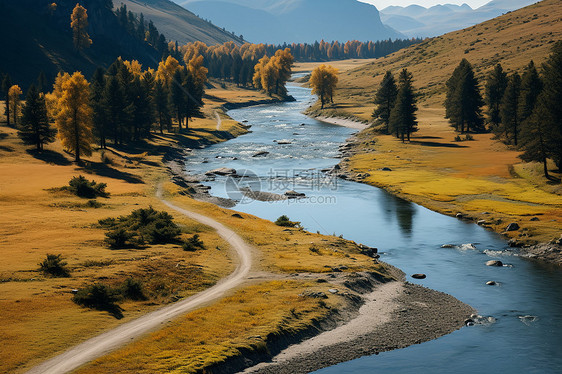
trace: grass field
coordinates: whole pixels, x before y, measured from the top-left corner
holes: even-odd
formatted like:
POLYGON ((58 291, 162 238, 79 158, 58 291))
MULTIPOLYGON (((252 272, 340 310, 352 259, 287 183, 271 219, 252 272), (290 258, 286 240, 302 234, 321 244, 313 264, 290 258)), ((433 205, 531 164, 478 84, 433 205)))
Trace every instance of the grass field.
MULTIPOLYGON (((231 217, 234 212, 188 198, 175 184, 168 183, 161 156, 177 145, 192 146, 219 142, 247 131, 244 127, 226 116, 220 107, 226 102, 241 102, 268 99, 264 94, 228 86, 209 89, 203 118, 190 122, 190 130, 180 134, 155 134, 151 140, 124 148, 97 151, 80 166, 73 164, 72 156, 64 152, 59 142, 47 145, 45 151, 38 154, 24 147, 13 128, 0 125, 0 255, 3 260, 0 265, 0 342, 0 372, 20 372, 65 349, 99 333, 154 309, 207 288, 232 271, 235 265, 229 255, 228 245, 210 228, 170 211, 183 231, 183 239, 198 233, 208 250, 185 253, 179 244, 156 245, 141 249, 111 250, 104 244, 105 231, 96 223, 101 219, 129 214, 133 210, 151 206, 158 210, 165 210, 165 206, 154 196, 157 184, 164 182, 167 197, 177 204, 210 216, 232 227, 256 247, 256 274, 276 273, 273 278, 297 271, 330 271, 326 266, 347 266, 349 271, 370 269, 384 273, 385 269, 360 253, 356 244, 333 237, 324 237, 295 229, 286 231, 270 222, 246 215, 242 219, 231 217), (96 283, 117 287, 128 278, 139 279, 151 297, 146 301, 125 301, 119 304, 123 311, 123 319, 118 319, 106 312, 83 308, 71 302, 72 290, 96 283), (110 198, 98 198, 96 205, 58 189, 79 174, 106 184, 110 198), (71 272, 70 278, 52 278, 39 273, 38 264, 49 254, 62 254, 71 272), (217 113, 222 120, 217 130, 217 113)), ((296 328, 322 316, 327 309, 310 300, 302 300, 295 296, 311 286, 306 283, 280 281, 252 285, 248 292, 247 308, 263 314, 266 305, 279 304, 279 312, 271 315, 266 323, 239 327, 257 330, 264 334, 277 331, 289 312, 297 311, 299 318, 288 325, 296 328), (260 292, 270 292, 272 300, 265 305, 260 292)), ((215 341, 207 347, 212 354, 203 360, 209 363, 232 354, 234 350, 223 350, 225 341, 215 341)), ((215 313, 222 305, 212 307, 207 322, 221 327, 226 317, 237 316, 230 312, 215 313)), ((232 347, 247 346, 247 337, 235 331, 224 338, 238 341, 232 347)), ((199 359, 189 354, 177 358, 190 367, 197 367, 199 359)), ((158 354, 151 358, 155 365, 166 365, 167 359, 158 354)), ((113 365, 112 357, 100 360, 104 365, 113 365)), ((222 303, 239 303, 236 295, 222 303)), ((192 329, 193 323, 184 318, 185 328, 192 329)), ((169 332, 168 341, 182 338, 169 332)), ((139 355, 154 355, 154 350, 148 349, 139 355)), ((149 345, 151 337, 137 343, 149 345)), ((241 310, 240 318, 252 316, 241 310)), ((203 348, 205 338, 197 341, 203 348)), ((209 333, 203 329, 197 332, 204 335, 209 333)))
MULTIPOLYGON (((365 60, 363 65, 357 66, 361 60, 335 62, 331 64, 340 69, 340 79, 333 106, 321 111, 318 104, 309 109, 309 115, 338 116, 369 122, 374 108, 373 99, 385 72, 389 70, 396 74, 405 67, 414 74, 414 85, 420 94, 418 106, 419 132, 415 133, 411 143, 403 144, 392 136, 379 135, 368 129, 360 135, 360 153, 345 162, 349 170, 371 174, 365 181, 435 210, 453 215, 459 212, 476 220, 484 220, 490 228, 502 233, 509 222, 518 222, 523 230, 508 234, 527 243, 546 242, 559 237, 562 230, 562 188, 560 184, 547 182, 542 175, 540 164, 524 163, 518 158, 519 152, 494 140, 490 134, 476 134, 473 141, 455 142, 456 134, 444 117, 445 83, 462 58, 467 58, 472 64, 483 87, 483 78, 499 61, 507 72, 520 71, 533 59, 539 67, 548 57, 552 43, 562 38, 562 8, 558 0, 547 0, 469 28, 430 39, 378 60, 365 60), (391 168, 392 172, 380 171, 386 167, 391 168), (535 215, 540 221, 529 221, 535 215)), ((316 64, 302 64, 297 67, 304 71, 311 71, 316 64)), ((551 172, 557 179, 561 177, 550 164, 551 172)))

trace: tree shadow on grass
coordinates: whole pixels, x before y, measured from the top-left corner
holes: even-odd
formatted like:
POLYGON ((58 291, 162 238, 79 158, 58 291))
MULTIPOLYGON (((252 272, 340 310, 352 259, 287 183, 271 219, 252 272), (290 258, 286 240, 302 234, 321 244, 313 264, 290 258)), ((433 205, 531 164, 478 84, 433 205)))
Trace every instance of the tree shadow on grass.
POLYGON ((8 137, 8 134, 4 133, 0 133, 0 140, 2 140, 8 137))
POLYGON ((0 150, 2 151, 11 152, 15 151, 13 150, 15 149, 9 146, 4 146, 0 145, 0 150))
POLYGON ((36 149, 29 149, 25 151, 33 157, 37 159, 48 163, 57 165, 62 166, 67 166, 73 163, 63 155, 57 152, 50 150, 37 151, 36 149))
POLYGON ((426 141, 417 141, 413 140, 409 143, 423 146, 434 147, 455 148, 469 148, 466 146, 453 143, 445 143, 426 141))
POLYGON ((145 183, 139 176, 113 168, 103 163, 89 162, 80 166, 83 166, 79 169, 87 173, 97 175, 114 179, 120 179, 128 183, 137 184, 145 183))

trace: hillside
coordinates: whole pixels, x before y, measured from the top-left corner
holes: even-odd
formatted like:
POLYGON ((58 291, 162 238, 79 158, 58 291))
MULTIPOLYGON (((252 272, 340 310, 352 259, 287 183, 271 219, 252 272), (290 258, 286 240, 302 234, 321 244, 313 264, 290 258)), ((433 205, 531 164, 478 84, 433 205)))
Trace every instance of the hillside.
POLYGON ((306 42, 311 43, 322 40, 330 41, 334 40, 345 41, 349 40, 372 41, 401 37, 401 34, 383 25, 380 19, 378 11, 374 6, 354 0, 327 0, 320 2, 316 0, 296 0, 272 1, 250 0, 207 0, 203 1, 193 0, 175 0, 186 8, 202 17, 244 36, 249 42, 278 44, 296 42, 306 42))
MULTIPOLYGON (((120 7, 122 3, 127 6, 128 10, 138 14, 143 13, 146 20, 152 20, 159 31, 165 35, 168 40, 176 41, 180 44, 184 44, 196 41, 201 41, 209 45, 222 44, 229 41, 233 41, 240 45, 243 41, 239 37, 212 24, 198 17, 191 12, 169 0, 114 0, 114 7, 120 7)), ((225 26, 225 24, 215 22, 216 25, 225 26)))
MULTIPOLYGON (((420 94, 418 106, 419 131, 415 133, 410 143, 403 143, 389 135, 380 135, 370 128, 360 133, 352 151, 342 164, 342 168, 349 172, 350 176, 385 189, 395 194, 440 212, 451 215, 461 213, 464 218, 480 223, 520 243, 545 243, 559 238, 562 230, 562 188, 560 184, 548 182, 543 176, 540 163, 524 163, 518 158, 519 152, 494 139, 492 134, 473 134, 474 141, 454 141, 457 134, 446 119, 443 104, 445 96, 445 83, 462 58, 467 58, 474 66, 477 75, 481 80, 499 61, 507 72, 521 71, 532 59, 538 66, 546 60, 554 42, 562 38, 562 8, 559 0, 547 0, 469 28, 438 37, 359 67, 340 73, 340 83, 331 108, 320 112, 318 104, 310 109, 310 113, 325 116, 332 115, 370 121, 374 106, 372 100, 386 70, 390 70, 396 74, 405 67, 414 74, 414 85, 420 94), (522 230, 509 233, 504 232, 507 224, 517 222, 522 230)), ((538 249, 532 254, 555 261, 560 261, 555 252, 538 249)), ((550 171, 557 178, 561 177, 551 162, 550 171)))
POLYGON ((25 89, 36 79, 41 70, 51 82, 59 71, 82 71, 89 77, 97 66, 108 66, 119 56, 128 59, 137 59, 146 66, 155 66, 160 57, 156 50, 130 35, 118 21, 107 2, 92 0, 80 1, 88 10, 90 36, 93 41, 92 46, 80 54, 74 49, 72 31, 70 27, 70 16, 76 4, 75 0, 58 0, 56 10, 52 11, 48 8, 52 1, 46 0, 0 0, 0 32, 2 36, 2 59, 0 59, 0 72, 10 74, 13 82, 25 89))

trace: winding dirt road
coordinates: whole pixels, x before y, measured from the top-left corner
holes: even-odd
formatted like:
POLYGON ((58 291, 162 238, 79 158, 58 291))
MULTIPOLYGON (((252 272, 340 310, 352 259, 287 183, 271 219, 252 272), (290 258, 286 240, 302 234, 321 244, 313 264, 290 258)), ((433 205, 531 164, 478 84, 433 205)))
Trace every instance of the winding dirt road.
POLYGON ((211 288, 178 302, 152 312, 88 340, 49 360, 31 369, 27 374, 60 374, 69 372, 128 343, 132 340, 148 332, 155 330, 161 325, 170 320, 220 298, 228 291, 239 285, 247 279, 252 264, 251 247, 240 236, 220 223, 208 217, 181 208, 163 199, 160 187, 156 195, 166 206, 180 213, 215 229, 220 236, 231 245, 237 254, 239 264, 234 272, 211 288))

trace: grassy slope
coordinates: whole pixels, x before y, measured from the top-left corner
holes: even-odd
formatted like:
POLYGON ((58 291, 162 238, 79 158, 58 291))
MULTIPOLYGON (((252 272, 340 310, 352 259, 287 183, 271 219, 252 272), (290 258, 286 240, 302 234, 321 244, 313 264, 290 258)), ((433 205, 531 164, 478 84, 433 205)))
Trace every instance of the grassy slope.
MULTIPOLYGON (((386 70, 396 72, 405 67, 414 74, 415 86, 421 95, 418 115, 420 131, 415 134, 411 144, 402 144, 391 136, 380 136, 369 130, 360 135, 360 153, 345 162, 352 171, 371 174, 365 181, 446 214, 462 212, 477 220, 485 220, 495 231, 502 232, 509 222, 519 222, 524 231, 511 233, 508 237, 515 237, 530 242, 538 241, 543 242, 559 237, 562 229, 562 202, 560 185, 547 184, 542 177, 539 165, 521 163, 517 152, 493 140, 490 134, 474 135, 476 141, 458 143, 453 141, 456 135, 444 117, 445 82, 463 57, 472 63, 479 78, 483 78, 499 61, 508 72, 519 71, 532 59, 539 65, 547 58, 553 42, 562 38, 562 9, 558 0, 547 0, 469 28, 432 39, 389 56, 342 73, 334 106, 322 113, 355 118, 368 122, 375 105, 371 101, 386 70), (538 216, 541 221, 529 222, 532 216, 538 216), (384 167, 391 167, 392 172, 379 171, 384 167)), ((313 114, 321 114, 316 105, 309 111, 313 114)))
MULTIPOLYGON (((204 111, 207 117, 190 123, 191 132, 181 135, 168 134, 155 136, 150 142, 125 149, 108 151, 113 165, 103 164, 97 151, 87 159, 87 167, 78 167, 70 162, 72 157, 64 153, 58 142, 47 146, 43 155, 28 153, 12 128, 0 125, 0 255, 3 260, 0 267, 0 344, 4 347, 0 353, 0 372, 19 372, 70 346, 175 299, 187 296, 208 286, 233 270, 234 265, 224 249, 229 247, 212 230, 171 211, 188 235, 198 232, 209 250, 193 253, 183 252, 178 245, 154 246, 144 250, 127 250, 111 251, 103 245, 104 231, 94 225, 100 218, 115 217, 149 205, 161 210, 166 208, 154 196, 155 185, 166 178, 161 156, 177 144, 215 143, 224 139, 224 133, 216 131, 215 114, 226 100, 238 102, 266 99, 259 93, 228 86, 227 90, 211 89, 204 111), (140 277, 147 281, 151 289, 163 289, 161 296, 146 302, 126 302, 122 304, 125 318, 118 320, 106 313, 82 308, 72 303, 70 290, 92 283, 118 284, 129 276, 140 277), (88 207, 85 200, 49 189, 62 186, 79 173, 106 184, 111 195, 110 199, 97 199, 104 205, 97 209, 88 207), (72 270, 72 277, 63 279, 46 278, 37 272, 37 265, 48 253, 63 254, 72 270), (87 266, 87 260, 107 261, 99 266, 87 266)), ((233 227, 260 250, 258 269, 282 274, 297 271, 326 271, 325 265, 346 265, 352 270, 379 269, 351 243, 297 230, 286 231, 270 222, 246 215, 245 219, 233 218, 232 212, 207 203, 198 202, 180 194, 180 188, 170 183, 165 183, 168 199, 174 199, 175 203, 211 216, 233 227), (312 241, 320 249, 319 254, 309 251, 312 241)), ((265 336, 276 329, 294 308, 303 315, 290 326, 302 326, 327 312, 318 302, 300 300, 295 296, 311 285, 301 282, 280 281, 264 283, 248 291, 247 308, 263 312, 263 297, 254 297, 270 291, 279 307, 279 313, 271 316, 267 323, 256 325, 241 308, 240 328, 244 331, 249 328, 256 329, 265 336)), ((232 345, 219 339, 235 339, 238 348, 249 346, 247 336, 234 333, 224 337, 215 337, 210 354, 179 356, 180 363, 202 360, 208 365, 233 353, 232 345)), ((234 121, 223 115, 221 129, 236 136, 247 130, 234 121)), ((233 314, 212 313, 209 323, 224 326, 233 314)), ((166 362, 160 354, 150 358, 154 365, 165 368, 166 362)), ((161 332, 175 345, 180 338, 172 330, 161 332)), ((188 318, 174 327, 191 326, 188 318)), ((227 299, 223 303, 240 303, 235 299, 227 299)), ((112 366, 111 357, 103 361, 112 366)), ((131 370, 130 366, 123 365, 123 371, 131 370)), ((151 344, 149 338, 139 344, 151 344)), ((147 356, 155 352, 147 348, 147 356)), ((205 336, 204 329, 196 332, 205 336)))

